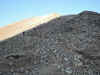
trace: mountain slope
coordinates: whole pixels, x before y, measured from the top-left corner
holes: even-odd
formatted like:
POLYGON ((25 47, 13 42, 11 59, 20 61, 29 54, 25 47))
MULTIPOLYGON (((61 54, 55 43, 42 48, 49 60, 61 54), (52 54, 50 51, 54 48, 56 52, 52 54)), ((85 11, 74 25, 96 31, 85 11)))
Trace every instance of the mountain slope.
POLYGON ((35 27, 43 23, 45 23, 53 19, 56 19, 54 18, 61 16, 55 13, 52 14, 50 14, 46 16, 41 16, 27 19, 23 20, 22 21, 11 24, 8 25, 4 27, 0 28, 0 39, 1 41, 14 36, 20 33, 35 27))
MULTIPOLYGON (((24 75, 30 75, 26 73, 27 70, 28 72, 27 66, 28 65, 32 67, 28 67, 28 68, 32 71, 28 73, 32 73, 31 75, 38 75, 37 72, 41 75, 75 75, 76 72, 79 75, 84 75, 84 73, 90 74, 93 75, 98 75, 95 73, 99 73, 100 71, 100 29, 100 14, 95 12, 89 11, 84 11, 80 13, 79 14, 66 16, 61 16, 46 23, 44 23, 36 27, 26 31, 4 41, 0 42, 0 55, 2 58, 3 56, 5 60, 9 60, 12 61, 16 66, 17 64, 17 68, 15 66, 13 71, 15 72, 21 74, 20 71, 18 71, 16 72, 16 68, 17 69, 20 70, 22 66, 23 67, 25 72, 23 72, 24 75), (31 55, 35 55, 33 54, 38 55, 39 59, 38 63, 33 64, 25 63, 20 63, 26 61, 26 56, 27 58, 27 59, 31 60, 31 55), (18 64, 13 62, 13 61, 14 60, 14 61, 18 62, 18 64), (10 57, 14 59, 12 60, 8 57, 10 57), (18 58, 15 57, 17 56, 18 58)), ((37 61, 37 57, 36 59, 35 58, 34 61, 37 61)), ((29 63, 33 63, 33 60, 31 62, 29 63)))

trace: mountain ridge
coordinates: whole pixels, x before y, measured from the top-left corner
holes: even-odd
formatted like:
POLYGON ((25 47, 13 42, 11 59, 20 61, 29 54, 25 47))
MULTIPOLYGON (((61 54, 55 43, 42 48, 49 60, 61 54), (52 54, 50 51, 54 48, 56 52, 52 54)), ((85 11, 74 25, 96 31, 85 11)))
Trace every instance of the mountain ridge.
POLYGON ((23 20, 12 24, 10 24, 6 26, 0 28, 0 35, 1 33, 0 38, 1 41, 14 36, 19 34, 20 33, 33 28, 43 23, 45 23, 60 16, 60 15, 56 13, 54 13, 44 16, 40 16, 36 17, 23 20))

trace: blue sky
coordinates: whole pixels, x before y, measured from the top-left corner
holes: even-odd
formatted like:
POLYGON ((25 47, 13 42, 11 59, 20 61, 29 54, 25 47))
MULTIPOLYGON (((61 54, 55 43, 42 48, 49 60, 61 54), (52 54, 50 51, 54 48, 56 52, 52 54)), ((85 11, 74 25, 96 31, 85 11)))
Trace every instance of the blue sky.
POLYGON ((84 10, 89 10, 93 11, 100 12, 100 0, 0 0, 0 26, 2 26, 18 21, 22 20, 26 18, 29 18, 35 16, 39 16, 55 12, 57 13, 64 14, 62 15, 67 14, 65 15, 70 14, 75 14, 80 12, 84 10))

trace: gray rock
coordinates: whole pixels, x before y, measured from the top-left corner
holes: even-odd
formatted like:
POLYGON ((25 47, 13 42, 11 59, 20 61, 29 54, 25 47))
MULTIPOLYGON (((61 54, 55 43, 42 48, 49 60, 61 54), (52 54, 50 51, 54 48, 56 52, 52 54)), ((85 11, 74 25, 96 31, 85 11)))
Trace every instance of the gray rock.
MULTIPOLYGON (((14 73, 18 75, 22 74, 27 75, 75 75, 75 72, 78 72, 79 75, 84 75, 84 72, 86 72, 86 75, 93 74, 93 75, 97 75, 96 71, 97 72, 100 73, 100 63, 99 65, 100 59, 100 14, 95 12, 89 11, 85 11, 80 13, 79 14, 66 16, 62 16, 51 21, 47 23, 45 23, 37 27, 19 34, 13 37, 6 40, 0 42, 0 57, 4 57, 4 59, 12 63, 13 64, 10 63, 11 67, 14 71, 15 72, 11 74, 13 75, 14 73), (23 74, 22 72, 21 74, 23 66, 24 68, 23 74), (53 65, 56 64, 56 66, 53 65), (46 73, 45 71, 46 69, 46 73)), ((5 69, 0 68, 3 73, 4 71, 8 72, 8 69, 6 70, 3 66, 5 66, 8 68, 9 68, 8 63, 7 66, 6 65, 2 65, 3 68, 5 69)), ((5 74, 8 75, 10 74, 5 74)))

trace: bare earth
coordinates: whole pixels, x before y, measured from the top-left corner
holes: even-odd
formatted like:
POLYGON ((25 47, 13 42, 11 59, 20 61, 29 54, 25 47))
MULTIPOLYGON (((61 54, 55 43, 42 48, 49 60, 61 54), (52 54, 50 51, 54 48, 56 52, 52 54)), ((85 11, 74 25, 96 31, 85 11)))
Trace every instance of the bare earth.
POLYGON ((0 41, 7 39, 16 35, 20 33, 30 29, 39 25, 43 23, 45 23, 60 16, 61 15, 55 14, 57 13, 53 13, 45 16, 40 16, 27 19, 20 21, 12 24, 6 25, 8 26, 2 27, 0 29, 0 41))

